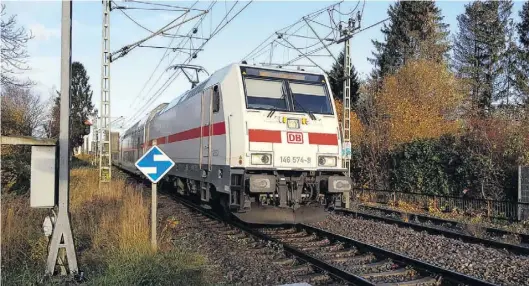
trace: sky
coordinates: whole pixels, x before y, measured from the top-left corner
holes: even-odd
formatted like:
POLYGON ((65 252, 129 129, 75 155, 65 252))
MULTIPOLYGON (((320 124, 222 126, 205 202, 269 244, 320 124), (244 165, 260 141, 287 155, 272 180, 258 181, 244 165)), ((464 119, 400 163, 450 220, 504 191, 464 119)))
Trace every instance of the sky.
MULTIPOLYGON (((182 74, 162 92, 156 93, 172 74, 165 71, 174 55, 177 55, 175 64, 188 56, 169 51, 160 63, 161 59, 167 49, 136 48, 111 64, 111 117, 125 116, 124 126, 131 124, 141 115, 154 108, 157 104, 170 101, 190 88, 190 83, 182 74), (155 71, 156 67, 160 62, 159 68, 155 71), (142 108, 145 104, 149 108, 142 108)), ((239 62, 272 33, 297 21, 303 16, 332 4, 337 1, 254 1, 208 42, 191 63, 203 66, 210 74, 231 63, 239 62)), ((28 44, 29 61, 30 71, 25 72, 23 76, 28 77, 37 82, 35 90, 45 101, 50 97, 51 91, 60 87, 61 1, 3 1, 6 5, 7 16, 16 14, 19 25, 31 31, 34 37, 28 44)), ((99 110, 100 99, 102 11, 101 1, 73 1, 72 38, 72 60, 81 62, 85 66, 93 92, 93 101, 99 110)), ((110 15, 111 19, 110 50, 114 51, 148 36, 148 32, 139 27, 118 10, 113 10, 110 15)), ((367 59, 373 51, 372 40, 382 40, 380 25, 361 32, 351 39, 351 49, 352 63, 363 78, 371 71, 372 66, 367 59)), ((156 11, 124 10, 146 29, 157 30, 182 13, 174 11, 156 11)), ((217 1, 200 27, 196 36, 207 35, 213 29, 235 2, 231 1, 217 1)), ((436 1, 453 36, 458 31, 456 16, 462 14, 468 1, 436 1)), ((362 28, 387 18, 387 10, 392 1, 373 1, 368 0, 365 5, 362 20, 362 28)), ((167 46, 173 39, 165 37, 156 37, 143 44, 155 46, 167 46)), ((293 54, 282 52, 276 49, 273 55, 273 62, 280 62, 293 57, 293 54)), ((518 22, 523 1, 514 1, 513 18, 518 22)), ((339 6, 341 11, 349 11, 357 5, 358 1, 346 1, 339 6)), ((332 65, 332 57, 322 58, 318 63, 327 70, 332 65)), ((157 3, 189 7, 191 2, 170 1, 157 3)), ((182 25, 179 34, 185 34, 196 21, 182 25)), ((195 7, 204 9, 212 2, 200 1, 195 7)), ((131 7, 140 7, 129 2, 116 1, 119 5, 131 7)), ((237 11, 249 2, 241 2, 233 10, 237 11)), ((333 47, 331 52, 336 53, 342 47, 333 47)), ((201 13, 197 11, 189 16, 201 13)))

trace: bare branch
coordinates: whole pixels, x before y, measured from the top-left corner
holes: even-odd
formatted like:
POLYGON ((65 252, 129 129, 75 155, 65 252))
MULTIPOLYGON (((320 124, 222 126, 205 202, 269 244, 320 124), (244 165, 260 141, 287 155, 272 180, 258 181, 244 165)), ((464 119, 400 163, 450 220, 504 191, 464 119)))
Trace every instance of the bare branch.
POLYGON ((1 28, 1 57, 3 60, 1 64, 1 83, 3 86, 12 85, 23 87, 31 86, 34 83, 29 80, 21 80, 15 76, 16 74, 30 69, 26 62, 29 57, 26 47, 28 41, 33 38, 33 36, 30 31, 29 35, 23 27, 17 27, 16 15, 12 15, 6 18, 6 8, 5 4, 2 4, 1 9, 1 20, 0 24, 1 28))

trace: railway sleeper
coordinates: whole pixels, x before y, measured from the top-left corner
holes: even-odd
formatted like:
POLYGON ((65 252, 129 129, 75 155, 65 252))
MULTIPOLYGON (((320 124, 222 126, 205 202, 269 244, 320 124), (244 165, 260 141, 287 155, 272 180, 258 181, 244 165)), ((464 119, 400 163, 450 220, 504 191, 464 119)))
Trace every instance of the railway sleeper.
POLYGON ((291 234, 300 232, 303 233, 295 228, 291 228, 271 228, 259 230, 263 233, 269 235, 284 234, 291 234))
POLYGON ((284 243, 306 242, 311 242, 317 240, 318 238, 317 236, 309 234, 310 235, 302 236, 290 237, 280 238, 279 240, 284 243))
POLYGON ((321 249, 321 246, 324 246, 330 244, 327 239, 323 240, 306 241, 300 242, 294 242, 288 243, 288 245, 298 249, 300 249, 305 246, 319 246, 321 249))
POLYGON ((415 272, 414 270, 405 268, 399 268, 399 269, 388 271, 380 272, 376 272, 361 274, 362 277, 365 278, 386 277, 397 276, 405 276, 414 274, 415 272))
POLYGON ((363 274, 361 276, 366 279, 374 283, 398 282, 402 282, 419 279, 422 277, 416 273, 417 272, 412 269, 405 268, 401 268, 396 270, 377 273, 373 273, 363 274))
POLYGON ((321 252, 318 254, 323 257, 347 257, 356 255, 358 252, 359 251, 355 248, 351 248, 347 249, 344 249, 331 251, 321 252))
POLYGON ((369 253, 367 254, 360 255, 349 257, 338 257, 327 259, 326 260, 330 261, 330 262, 343 264, 344 262, 355 264, 361 264, 370 263, 376 259, 376 258, 373 254, 369 253))
POLYGON ((302 281, 306 281, 316 283, 323 283, 328 282, 333 279, 332 278, 325 274, 321 273, 312 273, 304 275, 298 276, 296 277, 302 281))
POLYGON ((285 272, 296 275, 303 275, 308 274, 313 272, 313 270, 310 264, 305 263, 303 264, 295 265, 291 267, 285 268, 284 269, 285 272))
POLYGON ((282 258, 284 259, 279 259, 275 261, 273 261, 273 264, 278 265, 284 266, 287 265, 294 265, 296 263, 296 259, 292 258, 282 258))
POLYGON ((373 272, 377 271, 381 272, 398 268, 399 267, 401 267, 397 264, 388 259, 387 259, 376 262, 375 262, 368 264, 362 264, 350 266, 347 268, 351 271, 355 273, 360 273, 373 272))
POLYGON ((439 284, 438 280, 433 277, 424 277, 418 279, 394 283, 396 282, 384 283, 380 283, 376 285, 378 286, 420 286, 439 285, 439 284))
POLYGON ((305 233, 307 232, 299 231, 301 232, 288 233, 284 233, 270 234, 270 236, 271 236, 278 239, 289 238, 299 237, 303 237, 309 234, 305 233))
POLYGON ((339 244, 330 244, 330 243, 327 245, 316 245, 300 247, 299 249, 302 251, 307 252, 314 252, 318 250, 323 251, 334 251, 338 250, 343 249, 343 245, 339 244))

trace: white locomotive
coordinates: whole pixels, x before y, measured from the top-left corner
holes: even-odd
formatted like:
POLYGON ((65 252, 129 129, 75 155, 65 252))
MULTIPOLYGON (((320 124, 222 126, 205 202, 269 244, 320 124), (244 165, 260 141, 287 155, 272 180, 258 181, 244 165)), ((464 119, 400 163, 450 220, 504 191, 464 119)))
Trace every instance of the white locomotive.
POLYGON ((231 64, 215 73, 192 89, 168 103, 161 104, 124 133, 121 139, 120 158, 116 165, 131 172, 138 172, 134 164, 154 142, 177 164, 165 177, 181 194, 195 196, 208 206, 220 206, 223 211, 231 212, 243 220, 250 222, 297 222, 321 218, 324 208, 340 208, 342 204, 342 194, 351 190, 351 179, 343 175, 345 170, 342 166, 340 131, 337 115, 328 81, 324 74, 256 67, 244 64, 231 64))

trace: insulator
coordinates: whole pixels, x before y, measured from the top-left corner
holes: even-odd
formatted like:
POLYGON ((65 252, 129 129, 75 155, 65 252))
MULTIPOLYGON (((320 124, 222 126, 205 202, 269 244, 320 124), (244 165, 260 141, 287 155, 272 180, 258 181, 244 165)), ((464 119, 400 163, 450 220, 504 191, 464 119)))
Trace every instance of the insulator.
POLYGON ((193 28, 193 32, 192 30, 193 34, 196 34, 198 30, 197 28, 193 28))

